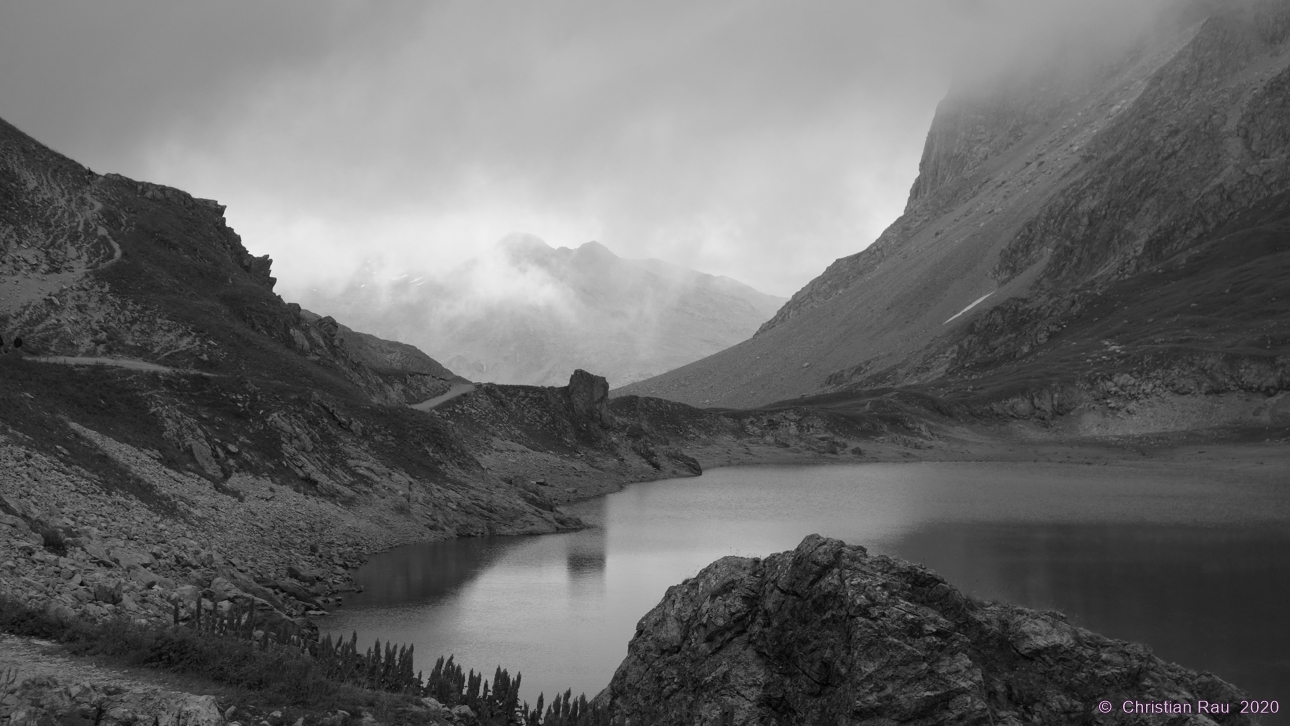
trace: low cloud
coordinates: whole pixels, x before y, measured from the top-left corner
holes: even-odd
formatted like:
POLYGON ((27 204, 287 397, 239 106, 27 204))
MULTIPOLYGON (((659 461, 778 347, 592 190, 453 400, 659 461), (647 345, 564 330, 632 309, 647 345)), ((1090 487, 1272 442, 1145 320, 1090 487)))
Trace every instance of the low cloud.
POLYGON ((44 3, 0 10, 0 61, 9 72, 0 83, 0 115, 92 167, 170 184, 227 203, 229 220, 254 252, 273 254, 283 295, 346 278, 364 258, 380 255, 411 269, 447 269, 480 254, 508 233, 525 232, 567 247, 598 238, 627 256, 659 258, 742 280, 773 294, 790 295, 834 259, 866 247, 902 210, 936 103, 957 72, 994 68, 1064 32, 1074 48, 1120 32, 1122 16, 1142 14, 1106 0, 851 0, 792 5, 756 0, 697 3, 666 0, 653 3, 408 3, 248 2, 174 6, 158 3, 44 3))

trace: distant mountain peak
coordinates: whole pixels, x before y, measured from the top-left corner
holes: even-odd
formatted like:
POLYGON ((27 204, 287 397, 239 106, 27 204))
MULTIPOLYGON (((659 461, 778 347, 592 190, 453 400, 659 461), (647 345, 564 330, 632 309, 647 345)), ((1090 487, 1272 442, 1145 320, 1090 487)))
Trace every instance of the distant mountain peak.
MULTIPOLYGON (((304 304, 383 335, 415 344, 462 374, 479 381, 546 385, 561 384, 575 368, 601 371, 616 386, 679 366, 745 339, 784 302, 740 283, 662 262, 623 259, 599 241, 554 249, 535 235, 508 235, 484 255, 425 285, 372 285, 373 280, 354 278, 346 288, 328 294, 318 290, 305 291, 304 304)), ((421 277, 409 271, 407 280, 421 277)))
POLYGON ((493 249, 511 257, 545 256, 554 253, 555 249, 538 236, 526 233, 515 233, 504 236, 494 244, 493 249))
POLYGON ((599 259, 608 261, 622 259, 604 245, 596 241, 588 241, 574 250, 576 256, 583 258, 594 259, 599 259))

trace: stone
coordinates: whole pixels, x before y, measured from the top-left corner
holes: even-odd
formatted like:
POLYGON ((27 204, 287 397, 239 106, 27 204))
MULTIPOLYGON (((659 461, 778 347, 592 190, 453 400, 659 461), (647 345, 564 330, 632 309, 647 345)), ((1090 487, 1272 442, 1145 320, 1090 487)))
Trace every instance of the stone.
POLYGON ((130 571, 130 578, 144 588, 149 588, 158 583, 159 577, 147 570, 138 568, 130 571))
POLYGON ((123 591, 122 584, 118 581, 112 582, 103 582, 97 583, 94 587, 94 599, 100 602, 108 604, 117 604, 121 602, 123 595, 123 591))
POLYGON ((91 558, 95 563, 111 567, 116 565, 108 551, 102 544, 93 541, 89 541, 84 544, 82 548, 91 558))
POLYGON ((0 513, 0 525, 9 527, 22 532, 30 529, 24 520, 16 516, 0 513))
POLYGON ((137 713, 128 707, 118 706, 107 710, 103 717, 103 721, 107 724, 134 724, 138 719, 137 713))
POLYGON ((88 683, 74 683, 64 686, 55 677, 42 676, 5 684, 0 690, 0 719, 11 726, 130 726, 134 724, 151 724, 155 726, 221 726, 224 721, 217 708, 214 697, 162 691, 156 689, 88 683))
POLYGON ((208 443, 204 441, 193 439, 188 442, 188 449, 203 471, 209 476, 218 478, 222 478, 222 472, 213 455, 212 449, 208 443))
POLYGON ((440 702, 436 699, 431 697, 424 697, 420 699, 421 704, 429 711, 432 716, 445 714, 449 712, 447 708, 440 702))
POLYGON ((318 607, 319 605, 313 594, 300 585, 290 580, 280 580, 274 582, 272 586, 277 589, 306 604, 318 607))
POLYGON ((307 584, 312 584, 323 577, 321 573, 314 569, 301 565, 288 565, 287 570, 288 576, 301 582, 307 584))
POLYGON ((111 549, 110 556, 111 560, 121 567, 128 569, 132 567, 152 567, 155 563, 152 556, 145 552, 125 547, 120 547, 111 549))
POLYGON ((1047 617, 1041 616, 1032 618, 1024 618, 1015 623, 1010 639, 1014 647, 1023 655, 1030 656, 1052 648, 1062 649, 1075 646, 1075 636, 1074 629, 1063 622, 1047 617))
POLYGON ((193 585, 182 585, 175 588, 173 592, 172 598, 182 603, 194 603, 201 589, 193 585))
POLYGON ((248 596, 244 592, 227 579, 223 577, 215 577, 211 582, 209 588, 216 596, 212 599, 217 603, 222 601, 246 598, 248 596))
POLYGON ((38 517, 39 512, 33 507, 24 501, 16 497, 0 493, 0 512, 2 512, 26 520, 34 519, 38 517))
MULTIPOLYGON (((1145 647, 1112 640, 1067 624, 1059 615, 969 599, 928 569, 812 534, 794 550, 759 559, 724 557, 666 593, 662 601, 643 618, 609 687, 596 699, 608 706, 611 717, 643 723, 946 724, 1092 723, 1099 700, 1238 702, 1242 692, 1210 674, 1200 674, 1153 657, 1145 647)), ((1115 723, 1156 723, 1145 717, 1115 723)), ((1247 716, 1229 722, 1249 725, 1247 716)))
POLYGON ((465 704, 456 706, 451 709, 451 714, 455 717, 463 721, 472 721, 476 716, 475 711, 465 704))
POLYGON ((236 572, 230 572, 228 578, 237 588, 262 602, 270 604, 276 609, 281 609, 283 604, 280 598, 268 588, 259 584, 252 578, 236 572))
POLYGON ((168 705, 158 717, 157 726, 222 726, 224 721, 214 696, 206 695, 201 696, 193 695, 186 696, 168 705))

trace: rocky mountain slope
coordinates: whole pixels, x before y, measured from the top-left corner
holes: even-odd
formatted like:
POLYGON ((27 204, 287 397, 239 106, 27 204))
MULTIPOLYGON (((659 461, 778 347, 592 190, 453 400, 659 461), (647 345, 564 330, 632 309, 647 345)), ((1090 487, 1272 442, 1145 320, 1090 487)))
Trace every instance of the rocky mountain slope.
POLYGON ((199 594, 211 607, 253 602, 282 618, 305 618, 337 590, 353 585, 346 571, 369 553, 402 543, 460 536, 549 532, 581 525, 558 510, 560 502, 617 489, 627 482, 700 473, 702 462, 853 455, 879 435, 912 442, 923 431, 899 410, 857 417, 790 409, 752 413, 701 412, 681 404, 631 397, 609 403, 606 379, 578 370, 559 388, 486 384, 424 412, 408 405, 464 388, 462 379, 416 348, 352 330, 277 297, 268 259, 253 257, 224 222, 221 206, 174 189, 91 172, 0 121, 0 553, 0 594, 76 616, 169 619, 176 599, 187 618, 199 594))
POLYGON ((287 304, 274 294, 269 257, 253 257, 224 221, 222 205, 177 190, 111 175, 98 175, 48 149, 6 123, 0 122, 0 286, 0 333, 7 342, 20 337, 29 355, 126 358, 214 375, 272 378, 388 403, 420 400, 444 389, 451 374, 437 365, 427 368, 369 367, 329 319, 306 320, 298 305, 287 304))
POLYGON ((640 622, 625 659, 598 700, 616 717, 650 724, 1023 724, 1165 723, 1161 714, 1123 712, 1125 703, 1185 702, 1193 710, 1185 723, 1253 724, 1239 712, 1240 691, 1211 674, 1198 674, 1153 656, 1145 646, 1107 639, 1067 623, 1061 615, 972 600, 924 568, 884 556, 871 556, 862 548, 812 534, 794 550, 759 559, 724 557, 674 588, 640 622), (1197 713, 1201 703, 1214 707, 1214 715, 1197 713), (1097 710, 1105 700, 1114 714, 1097 710))
POLYGON ((254 599, 289 617, 317 608, 316 598, 347 582, 346 567, 360 562, 364 554, 402 542, 475 534, 542 532, 578 525, 549 504, 489 472, 446 422, 405 405, 440 394, 460 379, 414 348, 349 331, 330 319, 311 316, 274 294, 269 259, 252 257, 224 222, 220 205, 169 188, 93 173, 0 121, 0 452, 0 588, 12 596, 95 617, 120 612, 165 618, 172 597, 193 587, 215 602, 254 599))
POLYGON ((528 385, 562 385, 576 368, 595 370, 617 386, 680 366, 745 340, 783 304, 783 299, 761 293, 730 278, 707 275, 657 260, 623 260, 602 245, 591 241, 575 249, 553 248, 533 236, 508 237, 485 254, 444 275, 406 274, 393 281, 379 279, 373 269, 364 270, 339 291, 317 289, 301 292, 301 303, 383 337, 406 341, 443 359, 451 368, 475 380, 528 385))
MULTIPOLYGON (((803 396, 854 392, 893 386, 949 397, 980 411, 1030 416, 1093 410, 1118 415, 1139 404, 1204 393, 1283 398, 1290 379, 1290 296, 1286 293, 1290 176, 1290 10, 1283 2, 1253 1, 1177 5, 1150 30, 1114 54, 1090 60, 1059 54, 1046 65, 1032 63, 993 83, 959 86, 939 106, 905 213, 864 251, 838 260, 791 299, 750 341, 671 372, 614 392, 665 397, 694 405, 751 406, 803 396)), ((1180 402, 1168 426, 1201 426, 1207 422, 1186 412, 1203 408, 1180 402)), ((1236 419, 1258 418, 1258 400, 1232 408, 1236 419)))

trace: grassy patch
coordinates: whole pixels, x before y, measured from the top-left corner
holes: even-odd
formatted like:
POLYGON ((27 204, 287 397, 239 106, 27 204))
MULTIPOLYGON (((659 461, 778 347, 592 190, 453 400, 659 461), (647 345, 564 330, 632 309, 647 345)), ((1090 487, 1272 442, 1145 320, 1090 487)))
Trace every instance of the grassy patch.
POLYGON ((5 357, 0 359, 0 420, 24 438, 23 446, 94 473, 94 479, 107 490, 134 497, 158 513, 173 514, 178 511, 175 503, 74 431, 66 422, 70 420, 137 445, 155 449, 168 448, 154 418, 123 372, 106 368, 74 368, 5 357))

